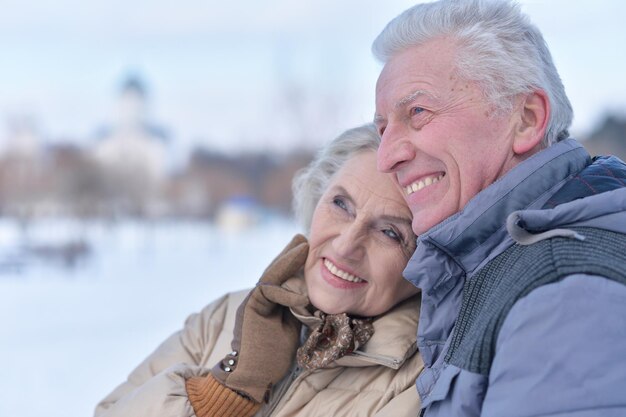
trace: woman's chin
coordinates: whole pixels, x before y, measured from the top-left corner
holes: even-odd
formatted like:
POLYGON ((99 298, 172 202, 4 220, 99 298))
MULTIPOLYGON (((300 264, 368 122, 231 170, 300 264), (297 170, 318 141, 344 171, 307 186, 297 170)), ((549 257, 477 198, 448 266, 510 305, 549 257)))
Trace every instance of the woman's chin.
POLYGON ((345 306, 339 306, 333 303, 328 303, 328 300, 322 300, 319 303, 317 300, 311 299, 311 304, 317 309, 327 314, 339 314, 346 313, 350 314, 350 312, 345 310, 345 306))

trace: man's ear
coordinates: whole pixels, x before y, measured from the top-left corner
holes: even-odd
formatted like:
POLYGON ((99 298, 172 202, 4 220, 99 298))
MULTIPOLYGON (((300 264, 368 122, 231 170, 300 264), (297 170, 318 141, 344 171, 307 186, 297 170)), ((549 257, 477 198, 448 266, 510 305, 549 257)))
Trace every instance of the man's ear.
POLYGON ((521 156, 526 154, 531 151, 536 151, 543 147, 542 143, 546 133, 548 121, 551 109, 547 94, 542 90, 538 90, 523 97, 520 106, 517 123, 515 130, 515 138, 513 144, 513 149, 514 153, 521 156))

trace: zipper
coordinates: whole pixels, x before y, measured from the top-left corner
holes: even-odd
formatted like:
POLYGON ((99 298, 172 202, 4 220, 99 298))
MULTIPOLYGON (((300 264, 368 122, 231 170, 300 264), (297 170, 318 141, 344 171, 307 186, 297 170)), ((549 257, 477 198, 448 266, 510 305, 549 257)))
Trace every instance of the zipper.
POLYGON ((368 354, 362 352, 357 350, 351 353, 351 356, 355 356, 367 359, 375 363, 394 369, 398 369, 401 364, 404 360, 392 358, 388 356, 368 354))
MULTIPOLYGON (((272 393, 270 401, 267 405, 267 407, 263 407, 260 417, 267 417, 273 415, 281 401, 292 388, 295 389, 295 383, 298 382, 307 377, 315 371, 304 371, 296 363, 289 374, 281 381, 276 392, 272 393)), ((353 351, 350 355, 367 359, 372 362, 395 369, 398 369, 403 360, 399 359, 395 359, 388 356, 367 354, 360 351, 353 351)))
POLYGON ((261 415, 264 417, 272 415, 283 398, 293 385, 295 381, 300 377, 304 378, 311 372, 302 372, 303 370, 296 364, 288 376, 283 379, 280 384, 279 388, 276 392, 272 394, 271 399, 267 406, 261 415))

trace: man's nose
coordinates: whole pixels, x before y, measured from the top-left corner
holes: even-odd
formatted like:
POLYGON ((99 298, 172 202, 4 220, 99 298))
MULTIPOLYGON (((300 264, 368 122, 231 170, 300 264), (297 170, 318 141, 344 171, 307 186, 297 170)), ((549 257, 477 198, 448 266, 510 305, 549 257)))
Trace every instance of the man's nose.
POLYGON ((389 125, 382 134, 381 138, 381 142, 377 152, 377 168, 380 172, 391 173, 396 171, 406 162, 413 160, 415 157, 415 149, 407 137, 403 129, 399 127, 389 125))

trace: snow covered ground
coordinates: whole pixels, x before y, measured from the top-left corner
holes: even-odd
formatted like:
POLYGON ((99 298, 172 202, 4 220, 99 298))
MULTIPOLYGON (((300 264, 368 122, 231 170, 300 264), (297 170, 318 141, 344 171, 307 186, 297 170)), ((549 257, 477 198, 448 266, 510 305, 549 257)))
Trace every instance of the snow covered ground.
POLYGON ((207 223, 158 223, 81 224, 73 222, 38 223, 25 231, 10 221, 0 221, 0 265, 5 264, 0 271, 0 416, 23 417, 78 417, 91 416, 96 403, 126 378, 127 374, 165 338, 181 327, 185 318, 225 292, 252 286, 269 261, 279 252, 298 228, 290 222, 277 221, 234 234, 221 231, 207 223), (14 268, 9 260, 21 251, 19 242, 56 243, 73 239, 87 242, 91 251, 73 268, 35 259, 14 268))

